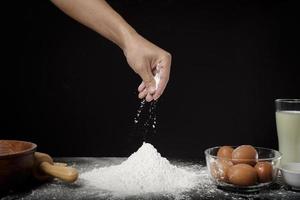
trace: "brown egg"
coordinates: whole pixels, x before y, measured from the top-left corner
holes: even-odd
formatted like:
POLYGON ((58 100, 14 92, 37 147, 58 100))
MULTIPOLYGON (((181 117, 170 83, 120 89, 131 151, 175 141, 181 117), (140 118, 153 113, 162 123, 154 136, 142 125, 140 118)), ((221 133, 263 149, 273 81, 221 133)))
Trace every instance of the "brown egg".
POLYGON ((259 182, 263 183, 272 181, 273 168, 271 163, 267 162, 258 162, 255 166, 256 171, 257 171, 259 182))
POLYGON ((232 160, 234 164, 238 164, 242 163, 247 164, 254 166, 258 157, 257 151, 256 150, 253 146, 249 145, 242 145, 238 147, 232 152, 232 160))
POLYGON ((232 157, 232 153, 234 149, 232 147, 228 146, 223 146, 218 150, 217 155, 217 157, 224 158, 226 158, 231 159, 232 157))
POLYGON ((211 173, 212 176, 216 179, 220 181, 223 181, 228 182, 228 169, 234 164, 230 161, 221 159, 218 159, 211 163, 210 167, 211 173))
POLYGON ((242 186, 248 186, 255 185, 257 181, 257 173, 254 167, 251 166, 247 164, 236 164, 238 165, 234 165, 229 168, 227 173, 229 182, 235 185, 242 186))

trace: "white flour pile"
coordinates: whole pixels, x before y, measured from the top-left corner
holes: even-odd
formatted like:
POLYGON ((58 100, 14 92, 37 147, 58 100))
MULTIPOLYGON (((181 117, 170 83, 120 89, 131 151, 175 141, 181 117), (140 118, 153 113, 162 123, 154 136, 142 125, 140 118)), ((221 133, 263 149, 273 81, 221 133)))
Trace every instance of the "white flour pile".
POLYGON ((125 161, 119 165, 94 169, 90 171, 86 172, 81 175, 82 179, 86 180, 88 184, 102 190, 107 190, 119 195, 137 195, 149 193, 169 193, 174 194, 189 190, 197 184, 197 175, 195 172, 187 171, 186 169, 180 168, 170 164, 170 163, 166 158, 162 157, 152 145, 148 143, 143 143, 143 145, 125 161))

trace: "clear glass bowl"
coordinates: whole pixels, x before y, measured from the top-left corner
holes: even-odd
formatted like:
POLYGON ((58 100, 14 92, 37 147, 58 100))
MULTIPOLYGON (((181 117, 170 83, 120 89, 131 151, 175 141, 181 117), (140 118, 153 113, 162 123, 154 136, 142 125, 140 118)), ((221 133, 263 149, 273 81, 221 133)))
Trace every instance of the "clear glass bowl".
MULTIPOLYGON (((213 147, 205 150, 205 154, 207 167, 211 178, 218 188, 231 191, 240 192, 256 192, 269 186, 276 181, 278 175, 278 171, 280 166, 280 161, 282 156, 280 152, 275 150, 266 148, 258 147, 254 147, 258 154, 258 158, 255 162, 269 162, 272 166, 272 180, 269 182, 261 183, 257 182, 255 185, 247 186, 241 186, 232 184, 227 180, 223 177, 226 170, 224 170, 224 165, 221 163, 228 162, 232 162, 232 159, 223 158, 217 157, 217 153, 221 146, 213 147)), ((232 146, 232 148, 236 148, 238 146, 232 146)))

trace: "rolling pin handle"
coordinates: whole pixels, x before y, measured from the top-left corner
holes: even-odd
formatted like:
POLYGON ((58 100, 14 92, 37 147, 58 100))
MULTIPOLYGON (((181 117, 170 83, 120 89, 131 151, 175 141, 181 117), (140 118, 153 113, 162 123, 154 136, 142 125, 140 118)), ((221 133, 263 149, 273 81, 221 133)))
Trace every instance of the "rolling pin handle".
POLYGON ((56 165, 51 164, 47 162, 42 162, 40 165, 40 170, 45 173, 61 180, 67 182, 71 182, 69 183, 76 181, 78 177, 78 173, 77 170, 71 167, 68 167, 56 165))
POLYGON ((76 181, 78 177, 78 173, 76 169, 71 167, 67 167, 64 163, 62 164, 56 164, 54 163, 52 158, 47 154, 38 152, 35 152, 35 166, 33 172, 35 178, 41 181, 46 181, 54 177, 66 182, 72 182, 76 181))

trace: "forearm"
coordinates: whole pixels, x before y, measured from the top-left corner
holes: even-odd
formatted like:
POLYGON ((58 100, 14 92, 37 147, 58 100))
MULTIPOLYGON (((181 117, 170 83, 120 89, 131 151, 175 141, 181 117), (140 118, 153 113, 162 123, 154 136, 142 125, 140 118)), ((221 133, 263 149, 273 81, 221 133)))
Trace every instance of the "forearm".
POLYGON ((71 17, 95 31, 113 42, 119 46, 123 51, 126 46, 126 42, 132 37, 137 34, 133 28, 116 12, 103 0, 50 0, 64 12, 71 17))

